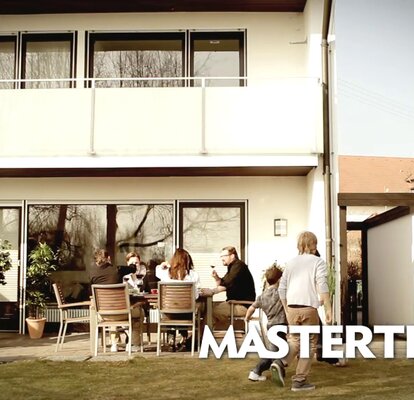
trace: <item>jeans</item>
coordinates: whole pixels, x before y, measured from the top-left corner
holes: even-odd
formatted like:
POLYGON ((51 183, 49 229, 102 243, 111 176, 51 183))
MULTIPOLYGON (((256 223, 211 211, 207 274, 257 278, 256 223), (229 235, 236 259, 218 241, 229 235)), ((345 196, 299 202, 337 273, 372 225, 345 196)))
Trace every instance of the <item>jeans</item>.
MULTIPOLYGON (((272 359, 265 358, 261 358, 254 369, 253 370, 256 374, 260 375, 265 371, 269 369, 271 365, 274 360, 272 359)), ((277 346, 270 342, 266 346, 269 351, 276 351, 278 350, 277 346)), ((283 332, 278 332, 278 336, 286 340, 286 334, 283 332)))

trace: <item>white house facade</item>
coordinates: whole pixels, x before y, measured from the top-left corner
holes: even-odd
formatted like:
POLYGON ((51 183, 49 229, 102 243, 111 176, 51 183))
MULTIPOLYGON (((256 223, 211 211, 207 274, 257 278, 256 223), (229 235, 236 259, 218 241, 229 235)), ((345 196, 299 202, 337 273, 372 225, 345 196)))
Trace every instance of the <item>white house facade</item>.
POLYGON ((60 268, 52 278, 63 283, 69 297, 79 299, 89 282, 88 271, 96 248, 108 248, 116 265, 123 265, 128 251, 137 251, 148 267, 170 257, 177 246, 189 250, 205 287, 212 286, 210 264, 220 266, 218 255, 223 246, 234 245, 249 266, 255 279, 257 293, 261 292, 263 270, 277 260, 280 265, 296 254, 296 237, 301 230, 310 229, 318 235, 321 255, 325 256, 327 209, 327 186, 323 163, 324 147, 321 38, 325 4, 322 0, 243 2, 197 2, 192 6, 180 0, 174 2, 162 1, 154 9, 142 2, 83 2, 40 3, 36 6, 27 1, 9 2, 0 13, 0 238, 11 241, 14 266, 6 275, 7 284, 0 288, 1 330, 23 331, 25 274, 28 253, 41 237, 59 251, 60 268), (287 232, 279 232, 279 226, 287 223, 287 232))

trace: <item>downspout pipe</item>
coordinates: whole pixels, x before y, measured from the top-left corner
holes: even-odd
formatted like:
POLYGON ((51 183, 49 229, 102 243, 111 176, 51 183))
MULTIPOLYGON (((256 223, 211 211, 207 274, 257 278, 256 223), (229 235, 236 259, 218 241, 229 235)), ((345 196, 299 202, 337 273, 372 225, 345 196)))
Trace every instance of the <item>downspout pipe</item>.
POLYGON ((323 154, 323 169, 325 201, 325 221, 326 249, 326 261, 331 267, 334 263, 332 244, 332 210, 331 197, 332 193, 331 184, 331 154, 330 131, 330 118, 329 95, 329 54, 328 35, 332 5, 332 0, 325 0, 323 12, 322 35, 322 88, 323 110, 323 141, 324 145, 323 154))

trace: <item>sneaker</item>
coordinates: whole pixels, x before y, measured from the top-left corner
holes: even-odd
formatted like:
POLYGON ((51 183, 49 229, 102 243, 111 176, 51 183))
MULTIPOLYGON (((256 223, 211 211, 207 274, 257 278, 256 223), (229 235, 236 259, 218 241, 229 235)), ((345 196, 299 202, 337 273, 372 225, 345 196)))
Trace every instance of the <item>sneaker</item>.
POLYGON ((261 375, 259 375, 253 371, 250 371, 248 378, 249 380, 254 381, 265 381, 266 379, 266 377, 261 375))
POLYGON ((292 384, 291 390, 295 392, 302 391, 314 390, 315 389, 315 385, 305 382, 307 381, 300 382, 294 381, 292 384))
POLYGON ((118 352, 118 345, 115 343, 111 345, 111 352, 118 352))
POLYGON ((345 367, 346 365, 346 360, 344 359, 339 359, 337 362, 332 364, 333 366, 338 367, 345 367))
POLYGON ((282 387, 286 384, 284 382, 285 372, 285 368, 281 360, 277 359, 272 362, 270 369, 271 371, 271 378, 274 383, 278 386, 282 387))

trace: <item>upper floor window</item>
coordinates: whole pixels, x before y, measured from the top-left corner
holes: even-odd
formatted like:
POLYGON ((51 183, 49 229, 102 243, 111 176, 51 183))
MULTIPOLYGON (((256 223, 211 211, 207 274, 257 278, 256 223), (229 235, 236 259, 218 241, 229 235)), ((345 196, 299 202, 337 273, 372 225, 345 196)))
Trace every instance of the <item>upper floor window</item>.
MULTIPOLYGON (((191 76, 200 77, 212 77, 217 78, 236 77, 244 77, 244 32, 191 32, 190 37, 190 47, 191 51, 190 64, 191 76)), ((206 79, 205 86, 238 86, 244 82, 237 79, 206 79)), ((199 81, 194 84, 199 86, 199 81)))
POLYGON ((96 87, 150 87, 183 86, 187 85, 200 86, 201 82, 200 77, 207 78, 204 82, 206 86, 240 86, 244 82, 239 77, 244 76, 245 70, 244 32, 203 32, 186 31, 188 32, 140 33, 89 33, 88 78, 97 78, 96 87), (195 79, 170 79, 175 77, 195 79))
POLYGON ((63 88, 72 86, 70 79, 74 77, 74 54, 75 38, 73 33, 66 33, 64 34, 22 34, 22 53, 21 78, 35 81, 22 83, 22 87, 29 88, 63 88))
MULTIPOLYGON (((16 45, 17 41, 15 36, 0 36, 0 80, 10 80, 15 79, 16 75, 16 45)), ((14 87, 13 82, 0 82, 0 89, 11 89, 14 87)))
POLYGON ((96 87, 163 87, 183 85, 183 80, 165 79, 158 78, 166 78, 183 77, 185 68, 184 51, 185 33, 104 33, 94 33, 89 35, 90 50, 89 55, 89 76, 95 78, 107 78, 102 81, 96 81, 96 87), (128 78, 146 78, 132 80, 128 78))

